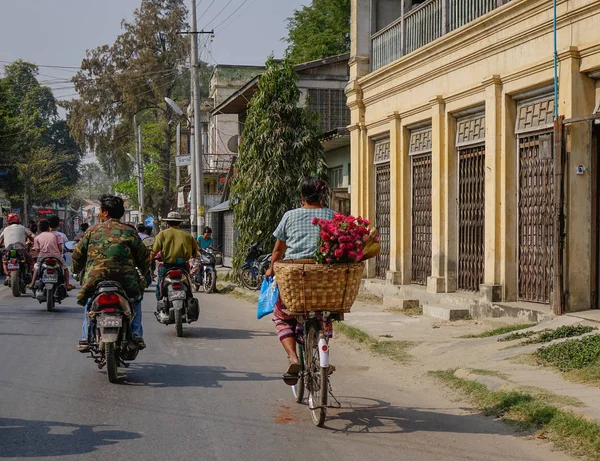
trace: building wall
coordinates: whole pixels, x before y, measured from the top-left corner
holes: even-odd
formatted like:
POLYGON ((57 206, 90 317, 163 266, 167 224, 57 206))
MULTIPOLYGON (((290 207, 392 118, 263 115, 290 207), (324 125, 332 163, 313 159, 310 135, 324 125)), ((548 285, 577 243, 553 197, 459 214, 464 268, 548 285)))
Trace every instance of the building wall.
POLYGON ((344 146, 326 152, 325 155, 327 164, 329 169, 339 167, 343 167, 343 182, 342 187, 348 187, 350 184, 350 146, 344 146))
MULTIPOLYGON (((410 130, 423 125, 432 126, 432 273, 427 282, 428 292, 452 292, 456 290, 457 244, 456 219, 457 178, 456 119, 469 108, 482 107, 485 113, 485 249, 484 284, 506 302, 517 299, 517 150, 515 129, 517 100, 551 84, 553 80, 552 2, 541 0, 516 0, 374 72, 369 72, 370 28, 369 1, 352 0, 352 54, 350 62, 351 81, 346 89, 351 110, 352 212, 373 219, 375 211, 374 192, 374 141, 382 136, 390 138, 391 199, 390 281, 405 284, 411 283, 411 167, 408 153, 410 130)), ((574 124, 568 130, 566 180, 567 237, 565 258, 568 310, 588 309, 592 304, 593 243, 592 238, 592 175, 575 175, 577 164, 591 165, 591 124, 574 124)), ((596 97, 596 83, 587 74, 600 68, 600 2, 593 0, 558 0, 558 29, 560 90, 559 113, 567 117, 592 114, 596 97)))

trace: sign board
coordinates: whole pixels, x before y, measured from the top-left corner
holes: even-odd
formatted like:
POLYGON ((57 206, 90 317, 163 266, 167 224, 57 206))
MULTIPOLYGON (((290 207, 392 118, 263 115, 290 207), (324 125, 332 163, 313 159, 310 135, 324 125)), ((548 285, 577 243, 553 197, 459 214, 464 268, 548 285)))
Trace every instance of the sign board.
POLYGON ((181 209, 185 207, 184 193, 182 192, 178 192, 177 203, 177 208, 181 209))
POLYGON ((191 165, 191 155, 181 155, 175 157, 176 166, 179 167, 190 165, 191 165))
POLYGON ((52 210, 50 209, 41 209, 37 210, 39 214, 44 215, 48 215, 52 214, 52 210))

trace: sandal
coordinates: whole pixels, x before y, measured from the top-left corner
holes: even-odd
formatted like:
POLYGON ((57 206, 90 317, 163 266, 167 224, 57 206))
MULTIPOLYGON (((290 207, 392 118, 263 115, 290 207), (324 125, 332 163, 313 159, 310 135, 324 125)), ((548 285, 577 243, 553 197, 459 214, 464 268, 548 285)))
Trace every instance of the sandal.
POLYGON ((286 384, 291 386, 296 385, 299 379, 299 375, 302 369, 301 364, 299 363, 292 363, 288 368, 287 372, 282 376, 282 378, 286 384))

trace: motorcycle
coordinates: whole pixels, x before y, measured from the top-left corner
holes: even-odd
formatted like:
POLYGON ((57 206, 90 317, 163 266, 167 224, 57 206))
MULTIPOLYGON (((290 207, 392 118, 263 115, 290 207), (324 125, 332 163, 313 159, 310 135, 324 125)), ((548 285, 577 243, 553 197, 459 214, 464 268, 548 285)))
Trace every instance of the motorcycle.
POLYGON ((8 279, 8 286, 11 287, 13 296, 18 297, 26 293, 26 288, 32 279, 32 275, 28 261, 27 254, 27 250, 23 248, 16 248, 12 247, 7 249, 5 254, 5 258, 7 262, 7 266, 8 274, 5 275, 8 279))
POLYGON ((217 275, 216 268, 216 259, 214 251, 209 248, 207 249, 200 249, 200 253, 194 262, 194 267, 192 271, 192 281, 195 291, 198 292, 202 286, 206 293, 213 293, 216 288, 217 275))
POLYGON ((239 276, 241 283, 245 288, 252 290, 258 290, 260 287, 265 274, 271 262, 271 254, 260 255, 259 248, 259 242, 254 242, 248 249, 245 263, 241 268, 239 276))
POLYGON ((83 350, 84 354, 88 351, 100 369, 106 366, 109 383, 115 383, 118 378, 118 370, 119 366, 129 367, 128 361, 135 360, 139 352, 138 344, 133 338, 131 327, 132 320, 135 315, 135 308, 120 284, 114 281, 103 281, 98 284, 88 310, 88 350, 83 350))
POLYGON ((159 280, 161 297, 157 304, 157 311, 155 314, 157 321, 165 325, 175 324, 177 337, 183 337, 183 322, 190 323, 198 320, 199 316, 199 309, 198 300, 194 298, 191 289, 191 283, 189 275, 185 269, 179 268, 172 268, 167 270, 161 280, 159 280))
POLYGON ((56 303, 60 304, 67 296, 67 292, 64 283, 64 273, 61 261, 53 257, 46 257, 39 263, 38 278, 34 288, 34 297, 41 303, 46 302, 47 311, 52 311, 56 303))

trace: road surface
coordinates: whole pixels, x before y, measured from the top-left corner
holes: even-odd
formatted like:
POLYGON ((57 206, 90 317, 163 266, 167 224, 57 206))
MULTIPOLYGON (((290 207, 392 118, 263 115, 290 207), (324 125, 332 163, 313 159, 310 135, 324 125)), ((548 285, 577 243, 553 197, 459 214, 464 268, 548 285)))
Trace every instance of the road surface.
POLYGON ((148 291, 143 305, 146 348, 125 372, 122 384, 109 384, 104 370, 74 348, 79 338, 82 313, 73 293, 51 314, 29 295, 13 299, 7 287, 0 287, 0 459, 123 460, 314 460, 486 460, 555 461, 572 459, 563 454, 552 452, 550 444, 521 438, 503 424, 470 412, 463 404, 454 402, 428 378, 410 380, 403 376, 401 367, 356 350, 341 340, 332 340, 331 360, 338 369, 333 376, 333 389, 343 408, 330 411, 324 429, 313 426, 306 406, 295 404, 288 387, 279 379, 287 363, 269 318, 257 322, 253 305, 220 294, 199 295, 201 306, 200 321, 184 327, 185 338, 176 338, 174 327, 159 325, 152 314, 155 306, 154 295, 148 291))

